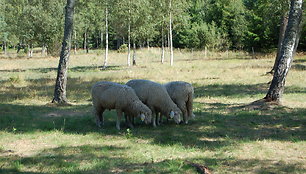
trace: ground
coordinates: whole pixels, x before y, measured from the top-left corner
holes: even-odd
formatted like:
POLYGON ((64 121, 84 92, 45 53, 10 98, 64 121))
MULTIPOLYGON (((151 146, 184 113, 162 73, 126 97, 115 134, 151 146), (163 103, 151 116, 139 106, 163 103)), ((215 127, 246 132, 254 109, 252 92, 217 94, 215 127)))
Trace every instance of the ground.
POLYGON ((185 50, 175 50, 174 67, 170 66, 168 61, 160 65, 160 49, 138 50, 137 55, 137 66, 131 67, 126 66, 127 57, 125 53, 110 52, 108 68, 101 70, 103 63, 103 53, 99 51, 92 51, 87 55, 79 51, 77 55, 72 54, 69 63, 67 94, 70 105, 60 107, 50 104, 52 99, 58 62, 58 58, 48 57, 40 57, 39 53, 35 54, 33 58, 27 58, 22 55, 15 55, 12 50, 8 56, 0 55, 0 173, 146 173, 197 173, 196 168, 189 162, 205 166, 213 173, 306 173, 306 167, 306 127, 306 73, 306 56, 298 54, 289 73, 281 106, 276 105, 272 107, 248 107, 250 103, 264 97, 268 89, 272 76, 265 73, 271 70, 274 59, 273 55, 261 55, 254 59, 245 52, 214 53, 209 52, 206 58, 201 51, 189 52, 185 50), (95 125, 91 102, 90 89, 95 82, 104 80, 125 83, 129 80, 138 78, 148 79, 162 83, 177 80, 187 81, 195 87, 194 111, 196 118, 187 125, 177 125, 171 121, 155 128, 149 125, 142 125, 138 119, 135 129, 127 129, 122 122, 123 129, 119 132, 115 127, 115 121, 116 115, 114 111, 105 112, 106 122, 104 128, 99 128, 95 125))

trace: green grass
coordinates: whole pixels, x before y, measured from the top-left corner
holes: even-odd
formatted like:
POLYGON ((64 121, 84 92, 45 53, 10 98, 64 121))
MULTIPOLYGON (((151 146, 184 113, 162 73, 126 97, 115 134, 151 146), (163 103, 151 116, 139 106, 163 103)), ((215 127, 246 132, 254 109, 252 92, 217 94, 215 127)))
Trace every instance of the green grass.
POLYGON ((306 173, 306 167, 306 127, 306 76, 305 72, 306 56, 299 55, 295 60, 287 78, 285 91, 282 102, 284 106, 277 106, 272 109, 258 110, 247 110, 241 107, 265 96, 271 76, 265 74, 273 64, 273 56, 263 56, 258 59, 253 59, 245 53, 240 52, 218 53, 209 52, 207 57, 200 51, 191 53, 183 50, 175 52, 175 65, 171 68, 168 61, 162 66, 159 62, 160 55, 158 49, 144 50, 138 50, 136 67, 126 67, 126 55, 122 53, 110 52, 110 68, 99 70, 104 61, 100 51, 93 51, 88 55, 82 54, 72 55, 69 67, 67 93, 71 106, 56 107, 49 104, 52 99, 58 58, 47 57, 43 58, 38 54, 29 59, 21 56, 15 57, 0 57, 0 128, 0 173, 197 173, 196 169, 186 162, 187 161, 207 166, 213 173, 306 173), (187 125, 176 125, 172 122, 166 123, 154 129, 150 126, 141 124, 138 119, 135 129, 127 129, 122 122, 122 131, 117 131, 115 127, 116 115, 114 111, 106 111, 106 122, 103 128, 96 127, 92 111, 90 91, 91 87, 96 81, 105 80, 123 83, 136 78, 150 79, 162 83, 175 80, 187 81, 193 84, 195 88, 194 111, 197 117, 187 125))

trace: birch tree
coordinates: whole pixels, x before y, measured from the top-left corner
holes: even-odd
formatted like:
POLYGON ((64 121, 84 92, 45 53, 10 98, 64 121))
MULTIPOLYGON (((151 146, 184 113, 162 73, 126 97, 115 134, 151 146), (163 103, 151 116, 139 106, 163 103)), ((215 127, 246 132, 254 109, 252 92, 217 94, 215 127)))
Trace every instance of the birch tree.
POLYGON ((71 45, 71 40, 73 29, 73 22, 74 10, 75 0, 67 0, 67 3, 65 9, 65 17, 64 30, 64 34, 60 56, 56 81, 54 93, 54 97, 52 101, 52 103, 67 103, 66 89, 67 81, 68 62, 69 60, 71 45))
POLYGON ((169 35, 170 51, 170 65, 173 66, 173 47, 172 32, 172 0, 169 0, 169 35))
POLYGON ((109 47, 108 42, 108 4, 106 0, 105 13, 105 52, 104 63, 103 67, 106 68, 108 63, 108 48, 109 50, 108 45, 109 47))
POLYGON ((290 10, 289 14, 288 23, 285 34, 284 39, 282 44, 280 57, 274 74, 273 79, 267 94, 264 99, 268 102, 272 101, 276 102, 280 102, 284 89, 286 77, 289 71, 293 59, 294 53, 295 48, 297 45, 299 26, 301 22, 302 16, 302 6, 303 0, 291 0, 290 10))

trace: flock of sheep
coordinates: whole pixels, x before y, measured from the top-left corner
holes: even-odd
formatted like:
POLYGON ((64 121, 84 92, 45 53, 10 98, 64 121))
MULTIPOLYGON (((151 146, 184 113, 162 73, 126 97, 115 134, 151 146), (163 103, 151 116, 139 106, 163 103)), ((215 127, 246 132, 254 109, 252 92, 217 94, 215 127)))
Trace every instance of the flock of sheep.
POLYGON ((147 124, 151 123, 155 127, 162 122, 162 116, 166 116, 167 119, 172 118, 177 124, 181 123, 180 115, 183 114, 183 123, 188 124, 188 119, 195 117, 192 111, 194 89, 190 83, 179 81, 170 82, 164 85, 148 80, 136 79, 138 80, 130 80, 124 85, 112 82, 104 81, 98 82, 92 86, 92 98, 96 120, 96 124, 100 127, 104 124, 103 112, 107 109, 115 109, 117 113, 116 129, 120 130, 120 123, 122 115, 124 112, 127 126, 133 128, 134 118, 138 117, 147 124))

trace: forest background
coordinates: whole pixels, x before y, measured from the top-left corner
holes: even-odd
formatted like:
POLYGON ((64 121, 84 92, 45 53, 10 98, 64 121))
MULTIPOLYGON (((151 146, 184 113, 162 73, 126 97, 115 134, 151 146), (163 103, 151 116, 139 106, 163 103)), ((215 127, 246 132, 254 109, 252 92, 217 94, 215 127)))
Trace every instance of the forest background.
MULTIPOLYGON (((169 9, 169 0, 154 0, 156 1, 142 0, 113 1, 105 0, 79 0, 76 4, 74 22, 74 28, 72 42, 72 47, 76 49, 82 48, 86 50, 93 49, 105 48, 106 19, 108 23, 109 43, 109 49, 118 49, 128 41, 128 27, 130 23, 130 37, 132 43, 137 47, 161 47, 163 43, 166 47, 169 43, 169 15, 171 10, 172 15, 173 29, 173 46, 177 48, 220 50, 240 50, 260 52, 271 52, 276 50, 278 42, 281 24, 286 18, 289 9, 290 1, 284 0, 172 0, 172 5, 169 9)), ((3 51, 7 48, 25 48, 25 53, 36 47, 42 47, 44 52, 46 49, 50 55, 58 56, 62 38, 64 18, 64 8, 66 1, 62 0, 0 0, 0 39, 3 51)), ((301 32, 299 50, 306 50, 306 27, 304 26, 301 32)))

